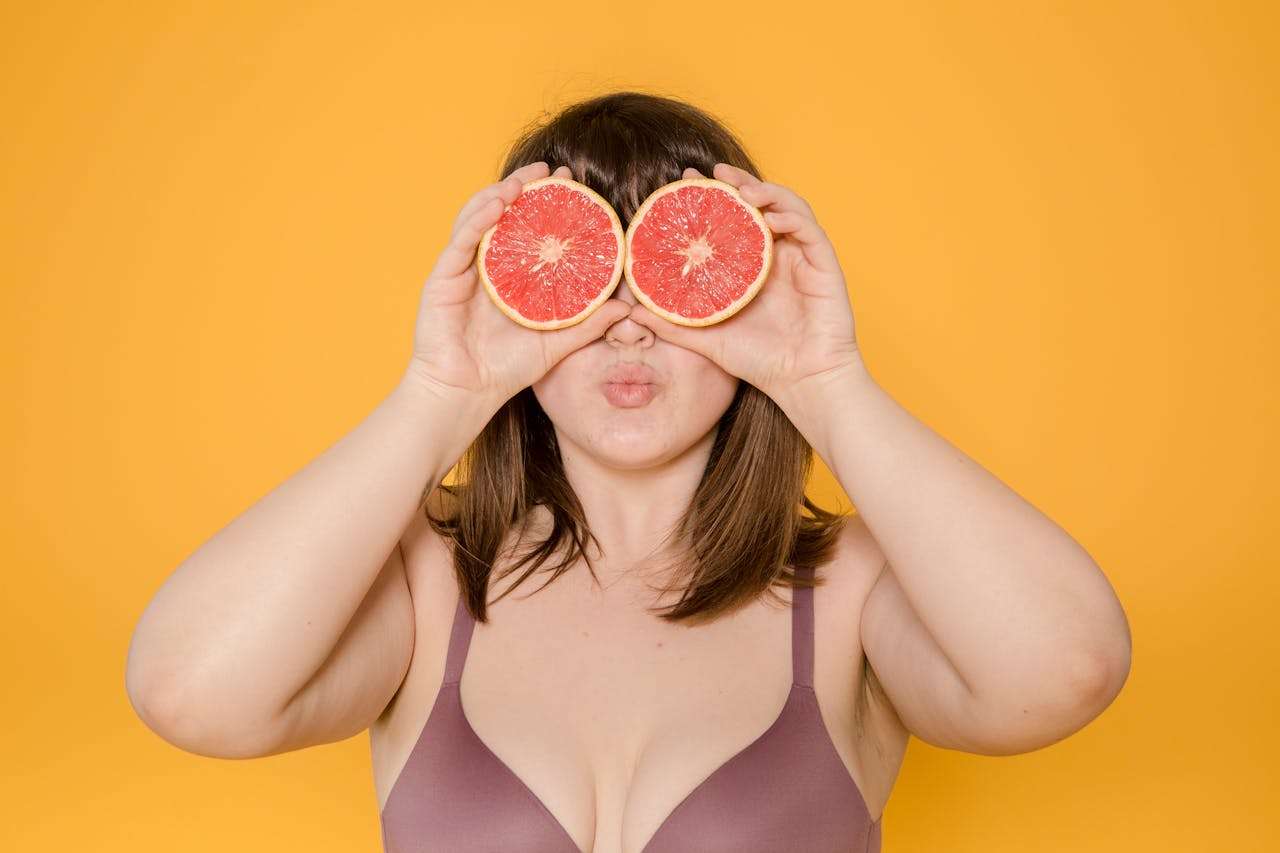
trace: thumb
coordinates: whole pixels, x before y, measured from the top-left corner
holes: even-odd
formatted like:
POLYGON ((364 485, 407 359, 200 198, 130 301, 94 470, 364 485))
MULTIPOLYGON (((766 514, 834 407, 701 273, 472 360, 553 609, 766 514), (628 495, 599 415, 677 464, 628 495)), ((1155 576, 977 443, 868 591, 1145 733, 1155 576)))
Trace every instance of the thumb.
POLYGON ((709 332, 708 327, 693 327, 673 323, 650 310, 642 303, 637 303, 631 307, 630 319, 648 328, 659 337, 676 345, 702 355, 713 360, 717 360, 716 346, 720 336, 709 332))
POLYGON ((561 329, 540 332, 544 340, 545 351, 551 366, 569 354, 602 337, 610 326, 627 316, 630 306, 625 302, 616 298, 609 298, 585 319, 578 323, 561 329))

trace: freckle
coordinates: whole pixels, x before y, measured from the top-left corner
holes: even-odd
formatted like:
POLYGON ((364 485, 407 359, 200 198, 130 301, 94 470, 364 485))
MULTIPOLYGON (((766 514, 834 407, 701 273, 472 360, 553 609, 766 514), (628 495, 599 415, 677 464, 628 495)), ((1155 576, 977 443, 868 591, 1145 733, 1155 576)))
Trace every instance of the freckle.
POLYGON ((658 641, 655 645, 659 648, 662 648, 664 644, 662 641, 658 641))
POLYGON ((583 637, 587 637, 589 636, 589 632, 585 630, 581 632, 583 637))

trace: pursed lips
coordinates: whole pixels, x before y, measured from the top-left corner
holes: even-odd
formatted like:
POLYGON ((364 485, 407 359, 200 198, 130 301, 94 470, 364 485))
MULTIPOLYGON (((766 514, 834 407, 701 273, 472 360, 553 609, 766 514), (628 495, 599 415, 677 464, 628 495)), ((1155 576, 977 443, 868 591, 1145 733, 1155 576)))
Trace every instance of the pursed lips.
POLYGON ((651 367, 641 364, 616 364, 605 373, 604 384, 657 384, 657 375, 651 367))

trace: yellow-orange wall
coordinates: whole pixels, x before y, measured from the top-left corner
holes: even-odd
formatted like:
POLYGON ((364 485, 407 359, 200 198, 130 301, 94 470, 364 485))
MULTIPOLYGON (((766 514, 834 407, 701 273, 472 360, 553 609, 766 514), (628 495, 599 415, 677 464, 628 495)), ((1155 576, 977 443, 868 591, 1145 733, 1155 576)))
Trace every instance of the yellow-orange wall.
MULTIPOLYGON (((686 97, 720 115, 742 134, 766 175, 807 197, 836 245, 849 280, 860 338, 873 373, 898 400, 1064 526, 1104 567, 1129 612, 1135 640, 1132 676, 1115 705, 1073 738, 1025 756, 984 759, 913 743, 886 815, 886 851, 1255 851, 1279 849, 1277 631, 1277 345, 1280 262, 1277 6, 1264 2, 580 3, 6 3, 0 15, 0 376, 4 388, 0 651, 3 674, 0 850, 375 851, 379 839, 366 738, 251 762, 184 755, 142 727, 122 685, 127 640, 141 609, 165 576, 204 539, 360 421, 393 385, 408 354, 419 289, 461 202, 494 175, 506 142, 541 111, 615 87, 686 97)), ((840 491, 822 468, 813 493, 830 505, 840 491)))

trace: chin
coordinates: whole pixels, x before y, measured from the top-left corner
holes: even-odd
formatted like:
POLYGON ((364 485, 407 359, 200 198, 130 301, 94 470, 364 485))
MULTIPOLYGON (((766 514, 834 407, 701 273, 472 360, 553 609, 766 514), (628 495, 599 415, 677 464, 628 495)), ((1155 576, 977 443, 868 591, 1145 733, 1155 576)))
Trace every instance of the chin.
POLYGON ((659 380, 652 395, 639 400, 634 394, 608 393, 602 382, 614 359, 602 361, 589 357, 585 349, 569 355, 532 386, 533 393, 555 428, 562 446, 572 443, 574 452, 584 453, 605 466, 619 470, 638 470, 659 466, 683 454, 704 439, 731 403, 739 382, 701 356, 673 347, 660 359, 648 359, 655 366, 659 380))
POLYGON ((569 441, 607 467, 624 470, 633 470, 653 467, 667 461, 698 440, 697 430, 655 400, 643 407, 619 409, 607 402, 597 390, 594 398, 576 401, 561 411, 546 409, 562 442, 569 441))

